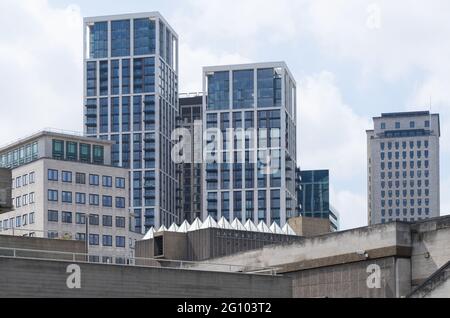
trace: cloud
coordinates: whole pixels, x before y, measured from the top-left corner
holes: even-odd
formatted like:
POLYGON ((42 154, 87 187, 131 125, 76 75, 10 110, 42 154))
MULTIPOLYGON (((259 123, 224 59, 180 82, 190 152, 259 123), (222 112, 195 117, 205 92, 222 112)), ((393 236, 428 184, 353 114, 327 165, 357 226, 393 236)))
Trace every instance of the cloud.
POLYGON ((331 72, 323 71, 318 74, 308 76, 300 81, 300 96, 298 102, 298 123, 299 137, 297 141, 297 146, 301 170, 330 169, 330 179, 331 189, 337 189, 331 192, 330 201, 341 214, 342 229, 367 225, 367 207, 365 203, 366 175, 366 137, 365 130, 370 128, 370 121, 354 113, 349 105, 345 103, 335 82, 335 77, 331 72))
POLYGON ((244 57, 237 53, 232 53, 224 52, 214 53, 209 49, 202 47, 198 48, 194 48, 185 43, 180 43, 179 45, 180 85, 179 91, 182 93, 201 92, 202 90, 202 67, 205 66, 218 65, 235 64, 246 63, 250 61, 249 59, 244 57))
POLYGON ((334 176, 341 179, 352 179, 356 176, 360 177, 366 166, 365 158, 366 146, 365 130, 370 128, 370 121, 354 113, 349 105, 343 101, 340 91, 335 83, 335 78, 332 73, 324 71, 318 74, 308 76, 302 80, 299 89, 300 95, 298 103, 298 123, 299 137, 297 141, 301 166, 306 169, 323 167, 331 169, 334 176))
POLYGON ((365 195, 355 193, 351 191, 345 190, 339 190, 332 186, 330 189, 330 201, 332 206, 337 210, 339 214, 340 224, 340 230, 344 230, 349 229, 360 227, 367 226, 367 196, 365 195))
POLYGON ((9 30, 0 33, 0 68, 2 72, 0 83, 2 90, 2 98, 0 122, 0 143, 2 144, 39 130, 45 127, 50 127, 81 131, 82 125, 82 20, 79 8, 75 6, 70 6, 64 9, 54 9, 45 0, 5 0, 0 3, 0 26, 2 30, 9 30))

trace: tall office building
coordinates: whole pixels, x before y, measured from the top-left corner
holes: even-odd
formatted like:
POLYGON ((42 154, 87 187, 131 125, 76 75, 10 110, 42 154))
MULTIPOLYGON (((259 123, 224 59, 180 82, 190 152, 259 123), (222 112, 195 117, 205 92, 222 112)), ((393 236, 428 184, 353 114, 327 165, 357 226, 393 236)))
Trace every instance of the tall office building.
POLYGON ((197 218, 202 218, 202 163, 196 162, 195 158, 196 154, 201 156, 202 152, 202 108, 202 104, 203 98, 201 94, 185 94, 180 96, 179 100, 180 110, 180 121, 178 126, 188 130, 190 135, 189 152, 189 157, 187 161, 178 165, 179 171, 179 180, 178 199, 181 217, 191 223, 197 218), (196 132, 198 135, 194 136, 196 132))
POLYGON ((330 203, 329 176, 329 170, 309 170, 301 171, 297 168, 297 179, 300 184, 297 194, 297 198, 299 210, 299 214, 305 217, 311 217, 316 218, 329 219, 330 223, 330 231, 335 231, 339 230, 339 214, 336 209, 333 208, 330 203))
POLYGON ((112 151, 112 164, 130 169, 131 178, 131 206, 135 215, 135 232, 143 233, 152 226, 169 225, 180 220, 176 208, 176 197, 177 181, 176 168, 170 156, 172 147, 171 134, 175 127, 178 114, 178 41, 176 33, 158 12, 84 18, 84 125, 86 135, 115 141, 112 151))
POLYGON ((296 145, 296 83, 285 62, 268 63, 207 67, 203 68, 203 126, 206 131, 205 163, 203 189, 203 220, 208 214, 217 219, 223 216, 230 221, 237 217, 243 222, 249 219, 256 223, 264 220, 268 224, 275 222, 282 226, 286 223, 287 218, 295 216, 297 203, 295 187, 296 145), (255 129, 253 134, 249 129, 255 129))
POLYGON ((373 119, 374 125, 374 130, 367 130, 368 172, 368 224, 382 223, 395 220, 412 221, 440 216, 439 155, 440 123, 438 114, 431 114, 427 110, 417 112, 387 113, 373 119))

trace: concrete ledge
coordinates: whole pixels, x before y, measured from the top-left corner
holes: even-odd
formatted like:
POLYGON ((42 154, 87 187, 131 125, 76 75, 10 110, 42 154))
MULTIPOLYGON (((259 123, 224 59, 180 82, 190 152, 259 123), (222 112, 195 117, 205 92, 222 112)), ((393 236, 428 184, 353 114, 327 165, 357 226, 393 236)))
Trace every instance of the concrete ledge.
POLYGON ((389 257, 394 256, 402 258, 408 258, 411 256, 412 248, 405 246, 391 246, 389 247, 369 250, 365 252, 367 252, 369 257, 365 258, 363 255, 359 255, 356 253, 351 253, 309 260, 299 262, 295 262, 287 264, 282 265, 278 271, 280 273, 286 273, 309 269, 316 268, 324 267, 342 264, 364 261, 371 259, 377 259, 389 257))

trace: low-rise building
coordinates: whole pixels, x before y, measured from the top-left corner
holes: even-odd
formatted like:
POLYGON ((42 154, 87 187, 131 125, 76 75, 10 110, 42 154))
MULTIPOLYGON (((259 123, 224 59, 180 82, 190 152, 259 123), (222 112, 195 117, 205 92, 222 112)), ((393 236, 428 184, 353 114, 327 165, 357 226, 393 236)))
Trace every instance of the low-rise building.
POLYGON ((112 142, 63 133, 43 131, 0 149, 0 166, 11 169, 12 201, 12 211, 0 214, 0 234, 43 237, 59 239, 73 239, 88 242, 88 251, 93 261, 113 262, 122 263, 127 256, 133 255, 134 242, 143 235, 130 231, 131 215, 129 211, 129 174, 127 169, 111 166, 111 148, 112 142))

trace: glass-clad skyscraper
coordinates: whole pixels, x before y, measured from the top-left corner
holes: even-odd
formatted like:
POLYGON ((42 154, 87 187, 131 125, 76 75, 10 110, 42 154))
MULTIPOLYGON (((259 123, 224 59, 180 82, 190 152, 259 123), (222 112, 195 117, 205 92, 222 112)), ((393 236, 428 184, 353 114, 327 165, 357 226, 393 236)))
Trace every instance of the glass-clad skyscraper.
POLYGON ((171 132, 175 129, 178 111, 178 38, 175 32, 158 12, 84 18, 84 127, 86 135, 115 141, 112 151, 112 165, 130 168, 130 205, 135 217, 135 231, 144 232, 152 226, 168 225, 179 221, 176 206, 176 197, 177 179, 175 166, 170 157, 172 147, 171 132))
POLYGON ((269 224, 276 222, 282 226, 289 217, 295 216, 297 203, 295 187, 296 145, 296 83, 288 68, 284 62, 208 67, 203 68, 203 127, 206 139, 203 191, 203 218, 210 214, 215 220, 223 216, 229 220, 237 218, 244 222, 249 219, 255 222, 263 221, 269 224))

